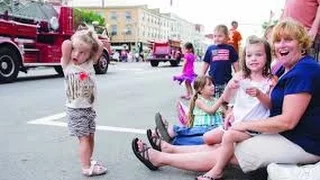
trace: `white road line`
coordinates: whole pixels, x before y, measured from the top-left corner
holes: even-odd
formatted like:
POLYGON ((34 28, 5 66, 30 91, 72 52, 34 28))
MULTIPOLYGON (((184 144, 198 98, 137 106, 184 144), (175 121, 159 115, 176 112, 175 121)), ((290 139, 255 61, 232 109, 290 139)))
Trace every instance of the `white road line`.
POLYGON ((146 69, 141 68, 117 68, 117 70, 124 71, 142 71, 146 69))
POLYGON ((57 120, 65 117, 66 115, 66 113, 60 113, 58 114, 53 115, 49 116, 48 116, 33 120, 26 122, 29 124, 44 124, 44 125, 49 122, 57 120))
MULTIPOLYGON (((67 127, 67 123, 59 121, 55 121, 63 118, 67 115, 64 113, 60 113, 54 115, 48 116, 33 120, 27 122, 28 124, 43 125, 55 126, 62 127, 67 127)), ((97 125, 96 129, 99 130, 107 131, 120 132, 132 133, 141 134, 145 134, 147 130, 141 129, 127 128, 121 127, 103 126, 97 125)))

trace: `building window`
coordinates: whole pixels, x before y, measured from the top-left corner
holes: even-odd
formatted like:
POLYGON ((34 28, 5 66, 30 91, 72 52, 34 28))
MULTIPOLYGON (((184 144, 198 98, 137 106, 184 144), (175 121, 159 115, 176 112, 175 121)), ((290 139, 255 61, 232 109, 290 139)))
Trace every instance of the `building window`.
POLYGON ((117 20, 117 13, 115 11, 111 11, 113 12, 110 12, 110 19, 113 20, 117 20))
POLYGON ((111 25, 111 36, 117 35, 117 25, 111 25))
POLYGON ((126 11, 125 14, 125 19, 127 20, 131 20, 132 19, 131 12, 130 11, 126 11))
POLYGON ((126 25, 125 31, 125 35, 132 35, 132 25, 126 25))

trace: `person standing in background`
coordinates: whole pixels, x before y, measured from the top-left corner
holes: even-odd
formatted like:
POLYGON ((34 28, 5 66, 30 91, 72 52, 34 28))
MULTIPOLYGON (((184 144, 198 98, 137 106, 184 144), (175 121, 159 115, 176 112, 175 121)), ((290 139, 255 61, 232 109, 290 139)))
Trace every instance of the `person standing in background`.
POLYGON ((228 82, 232 77, 232 66, 235 72, 237 72, 239 68, 238 58, 239 58, 238 54, 235 49, 231 45, 227 44, 229 33, 227 26, 222 24, 216 26, 214 30, 213 37, 214 44, 208 47, 206 51, 205 55, 203 59, 203 63, 200 75, 205 75, 209 68, 209 74, 212 78, 215 85, 215 98, 219 98, 223 92, 228 82))
POLYGON ((238 22, 236 21, 232 21, 231 24, 231 29, 229 31, 229 38, 230 38, 228 42, 229 44, 233 46, 235 50, 239 53, 239 46, 240 42, 242 39, 242 37, 239 31, 237 30, 238 26, 238 22))
POLYGON ((310 52, 313 57, 317 60, 319 60, 320 40, 320 8, 319 3, 320 5, 320 0, 286 0, 283 12, 281 19, 287 18, 291 18, 299 22, 306 27, 312 40, 313 40, 313 45, 310 52))

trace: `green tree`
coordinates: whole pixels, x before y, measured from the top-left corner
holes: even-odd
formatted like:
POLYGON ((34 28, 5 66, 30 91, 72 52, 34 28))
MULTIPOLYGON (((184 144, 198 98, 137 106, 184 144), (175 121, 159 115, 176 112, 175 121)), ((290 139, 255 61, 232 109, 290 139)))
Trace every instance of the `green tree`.
POLYGON ((262 27, 264 31, 268 26, 277 24, 279 20, 274 20, 270 22, 268 21, 263 22, 262 27))
POLYGON ((104 17, 96 12, 88 10, 76 8, 74 10, 74 23, 76 28, 81 22, 85 22, 85 23, 90 25, 94 22, 98 22, 98 25, 101 26, 105 26, 106 23, 104 17))

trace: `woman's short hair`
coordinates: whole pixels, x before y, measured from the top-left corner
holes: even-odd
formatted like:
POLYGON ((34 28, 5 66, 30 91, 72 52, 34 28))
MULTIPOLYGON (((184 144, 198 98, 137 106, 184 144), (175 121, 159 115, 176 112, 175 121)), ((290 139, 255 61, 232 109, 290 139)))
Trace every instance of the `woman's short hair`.
POLYGON ((293 39, 298 41, 298 43, 302 50, 308 51, 310 48, 312 44, 312 41, 307 31, 303 25, 296 21, 292 19, 285 19, 281 21, 273 28, 272 39, 272 44, 274 44, 276 42, 281 40, 281 38, 293 39))

